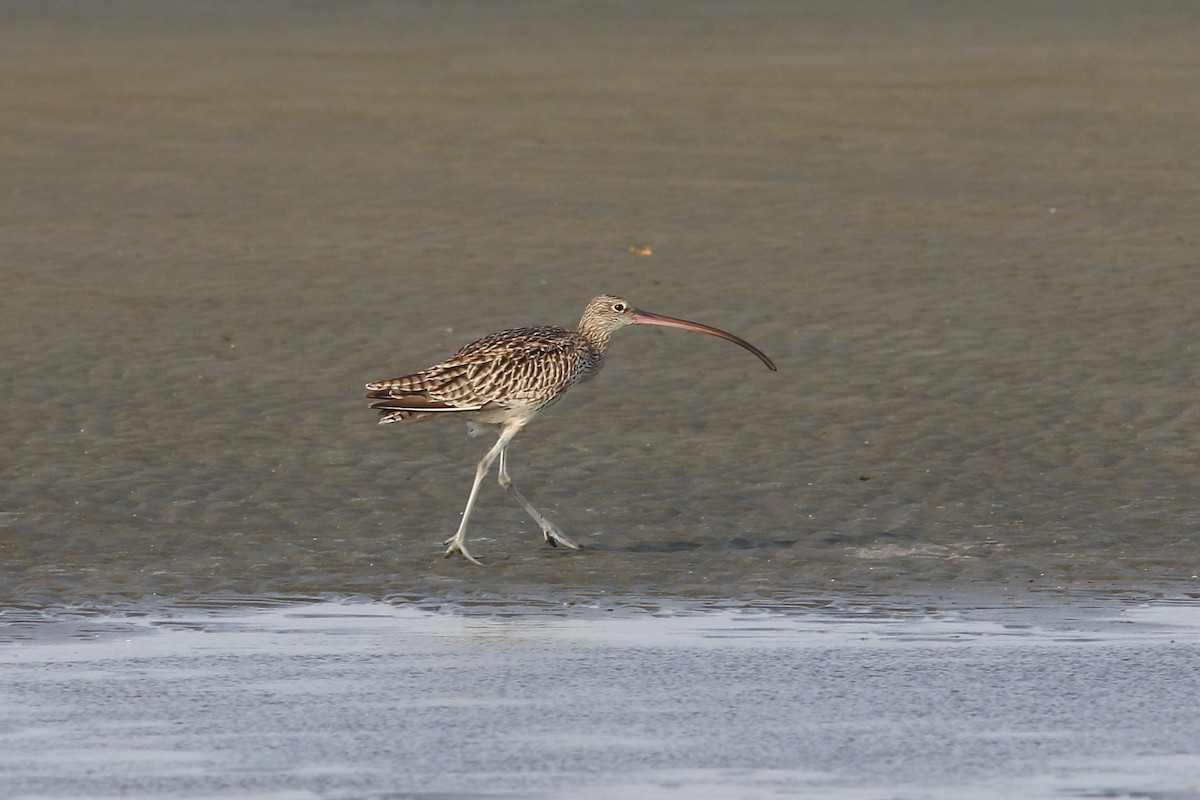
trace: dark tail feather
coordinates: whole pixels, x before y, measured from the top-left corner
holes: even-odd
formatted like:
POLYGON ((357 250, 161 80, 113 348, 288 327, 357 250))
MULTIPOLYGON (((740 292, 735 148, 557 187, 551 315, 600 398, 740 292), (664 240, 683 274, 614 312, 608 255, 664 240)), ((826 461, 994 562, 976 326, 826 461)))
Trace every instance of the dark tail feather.
POLYGON ((477 410, 472 408, 462 408, 418 394, 394 396, 386 388, 367 393, 365 398, 377 400, 368 406, 380 412, 380 424, 404 421, 437 413, 451 413, 477 410))

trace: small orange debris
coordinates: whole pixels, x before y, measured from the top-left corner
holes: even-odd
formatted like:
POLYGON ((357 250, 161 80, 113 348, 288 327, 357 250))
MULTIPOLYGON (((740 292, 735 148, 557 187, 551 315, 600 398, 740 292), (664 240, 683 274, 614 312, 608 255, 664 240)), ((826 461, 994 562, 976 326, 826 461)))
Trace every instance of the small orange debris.
POLYGON ((652 250, 648 245, 640 244, 635 245, 630 245, 628 249, 630 253, 636 255, 647 256, 652 255, 652 250))

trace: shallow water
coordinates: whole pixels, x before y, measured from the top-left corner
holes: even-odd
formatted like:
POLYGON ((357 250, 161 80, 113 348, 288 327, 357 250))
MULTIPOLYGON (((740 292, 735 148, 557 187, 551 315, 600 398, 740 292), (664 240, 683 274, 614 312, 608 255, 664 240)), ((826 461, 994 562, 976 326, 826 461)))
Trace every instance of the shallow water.
POLYGON ((6 797, 434 797, 945 798, 1200 797, 1200 758, 1194 698, 1200 689, 1200 619, 1195 604, 1115 607, 1092 604, 1019 605, 891 610, 849 605, 812 609, 722 609, 678 602, 654 611, 595 605, 570 609, 477 608, 452 614, 374 602, 282 606, 252 613, 185 610, 138 617, 94 617, 77 625, 35 626, 38 640, 0 650, 5 725, 0 730, 0 786, 6 797))

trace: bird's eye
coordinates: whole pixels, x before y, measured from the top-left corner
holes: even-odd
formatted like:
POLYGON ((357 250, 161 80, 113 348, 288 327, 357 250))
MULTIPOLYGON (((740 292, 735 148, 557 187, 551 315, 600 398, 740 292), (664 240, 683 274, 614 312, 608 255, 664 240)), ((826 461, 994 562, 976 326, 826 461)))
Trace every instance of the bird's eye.
POLYGON ((615 303, 612 308, 616 312, 621 313, 627 310, 627 305, 623 303, 615 303))

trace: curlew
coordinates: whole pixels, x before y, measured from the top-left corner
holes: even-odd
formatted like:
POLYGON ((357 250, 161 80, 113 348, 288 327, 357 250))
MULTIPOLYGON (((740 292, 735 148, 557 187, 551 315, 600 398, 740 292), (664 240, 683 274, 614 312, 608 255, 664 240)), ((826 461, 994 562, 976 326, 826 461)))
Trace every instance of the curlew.
POLYGON ((509 329, 486 336, 463 347, 452 358, 414 374, 366 384, 370 408, 379 410, 381 424, 441 416, 463 416, 467 421, 469 432, 474 436, 489 427, 498 430, 498 439, 477 465, 474 481, 457 532, 445 541, 445 558, 457 553, 476 564, 481 564, 466 548, 466 530, 482 481, 498 458, 498 481, 538 524, 548 545, 582 549, 524 498, 513 483, 507 468, 507 448, 512 438, 543 410, 557 401, 575 384, 592 379, 602 368, 612 332, 627 325, 658 325, 709 334, 737 344, 757 356, 772 371, 777 370, 773 362, 754 345, 730 333, 704 324, 637 310, 622 298, 603 294, 589 302, 576 331, 550 326, 509 329))

